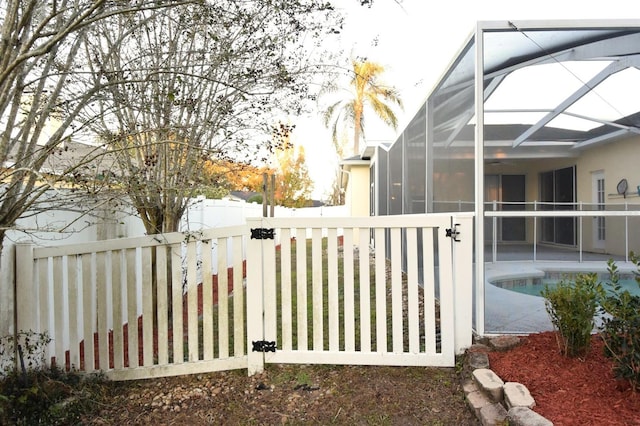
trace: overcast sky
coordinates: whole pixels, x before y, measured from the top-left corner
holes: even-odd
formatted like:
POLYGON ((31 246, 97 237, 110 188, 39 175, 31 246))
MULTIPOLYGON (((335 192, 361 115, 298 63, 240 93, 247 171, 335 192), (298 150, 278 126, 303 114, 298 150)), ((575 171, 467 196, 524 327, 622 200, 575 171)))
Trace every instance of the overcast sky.
MULTIPOLYGON (((460 0, 454 1, 402 0, 399 5, 393 0, 375 0, 373 8, 361 7, 358 0, 333 0, 334 4, 345 11, 347 18, 340 46, 348 55, 364 57, 385 66, 385 82, 396 87, 400 92, 406 108, 399 115, 401 127, 407 123, 417 110, 474 29, 476 22, 482 20, 587 19, 621 19, 640 18, 640 2, 636 0, 536 0, 523 1, 515 0, 460 0)), ((335 165, 330 148, 330 137, 322 126, 319 118, 311 117, 308 122, 299 122, 293 141, 304 144, 311 176, 316 182, 314 196, 319 197, 330 187, 327 170, 328 163, 335 165)), ((370 116, 365 130, 368 140, 394 140, 396 133, 376 124, 370 116)))

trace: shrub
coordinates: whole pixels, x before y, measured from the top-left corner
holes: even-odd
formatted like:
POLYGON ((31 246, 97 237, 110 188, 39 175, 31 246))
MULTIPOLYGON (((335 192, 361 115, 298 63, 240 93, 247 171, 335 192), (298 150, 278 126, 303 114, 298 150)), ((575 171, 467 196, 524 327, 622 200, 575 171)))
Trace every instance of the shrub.
POLYGON ((0 381, 0 424, 16 424, 20 425, 45 424, 55 425, 60 424, 78 424, 83 414, 90 413, 98 409, 102 398, 105 393, 104 388, 107 382, 103 376, 97 375, 82 375, 75 371, 67 372, 55 367, 45 369, 31 370, 24 376, 16 372, 9 374, 0 381))
POLYGON ((247 199, 247 203, 253 203, 262 204, 263 202, 263 198, 261 194, 256 194, 247 199))
POLYGON ((16 335, 0 337, 0 409, 0 424, 77 424, 82 414, 96 409, 96 402, 103 393, 102 389, 105 379, 99 375, 81 375, 74 371, 67 372, 55 367, 45 368, 46 349, 51 340, 47 333, 36 333, 32 331, 21 331, 16 335), (15 357, 18 346, 20 348, 17 361, 15 357))
MULTIPOLYGON (((607 284, 606 294, 601 303, 601 310, 603 314, 603 322, 600 328, 602 338, 605 344, 605 354, 614 360, 614 371, 616 377, 628 380, 634 390, 640 390, 640 296, 633 295, 619 284, 619 270, 611 259, 608 263, 610 280, 607 284)), ((631 259, 636 267, 636 281, 640 287, 640 258, 632 252, 631 259)))
POLYGON ((545 306, 553 325, 557 332, 558 346, 564 356, 575 357, 583 355, 587 352, 590 346, 591 335, 595 325, 594 318, 598 304, 598 300, 602 290, 596 273, 583 273, 577 275, 574 282, 563 280, 554 287, 545 286, 541 294, 545 299, 545 306))

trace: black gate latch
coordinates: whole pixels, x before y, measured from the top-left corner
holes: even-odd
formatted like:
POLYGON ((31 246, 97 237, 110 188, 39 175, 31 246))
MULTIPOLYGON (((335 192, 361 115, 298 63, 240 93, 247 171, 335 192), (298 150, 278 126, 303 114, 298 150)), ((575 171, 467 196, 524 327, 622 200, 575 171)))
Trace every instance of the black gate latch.
POLYGON ((456 242, 460 242, 459 238, 458 240, 458 235, 461 233, 457 230, 457 226, 459 226, 459 224, 454 224, 453 228, 447 228, 446 231, 446 237, 450 237, 451 238, 456 242))
POLYGON ((254 228, 252 229, 251 230, 251 239, 274 239, 274 233, 275 229, 271 228, 254 228))
POLYGON ((276 352, 276 342, 274 341, 268 341, 262 340, 260 341, 252 341, 253 348, 252 349, 253 352, 276 352))

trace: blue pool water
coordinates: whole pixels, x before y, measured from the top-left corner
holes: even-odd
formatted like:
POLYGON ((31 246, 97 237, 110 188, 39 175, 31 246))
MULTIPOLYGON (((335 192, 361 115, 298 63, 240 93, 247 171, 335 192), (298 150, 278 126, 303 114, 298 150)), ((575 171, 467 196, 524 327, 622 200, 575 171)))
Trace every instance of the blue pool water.
MULTIPOLYGON (((568 281, 572 280, 572 278, 563 273, 550 272, 546 272, 544 277, 532 277, 498 280, 491 283, 497 287, 525 294, 541 297, 541 292, 546 286, 553 287, 563 280, 568 281)), ((640 287, 632 275, 621 275, 620 284, 622 288, 627 290, 634 295, 640 295, 640 287)), ((605 283, 609 278, 608 274, 604 274, 599 278, 606 290, 608 287, 605 283)))

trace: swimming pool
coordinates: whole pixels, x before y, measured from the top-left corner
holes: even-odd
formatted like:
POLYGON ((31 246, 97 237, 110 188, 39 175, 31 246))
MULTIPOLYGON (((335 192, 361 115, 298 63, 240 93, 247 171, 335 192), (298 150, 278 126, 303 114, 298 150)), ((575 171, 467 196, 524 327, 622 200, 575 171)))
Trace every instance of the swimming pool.
MULTIPOLYGON (((553 287, 563 280, 573 280, 576 274, 568 274, 565 272, 559 272, 547 271, 541 276, 537 276, 518 278, 502 279, 489 282, 494 286, 524 294, 541 297, 541 292, 546 286, 553 287)), ((640 295, 640 287, 632 274, 620 274, 620 285, 634 295, 640 295)), ((598 276, 601 283, 609 280, 609 273, 603 273, 598 276)), ((605 289, 608 287, 605 284, 605 289)))

